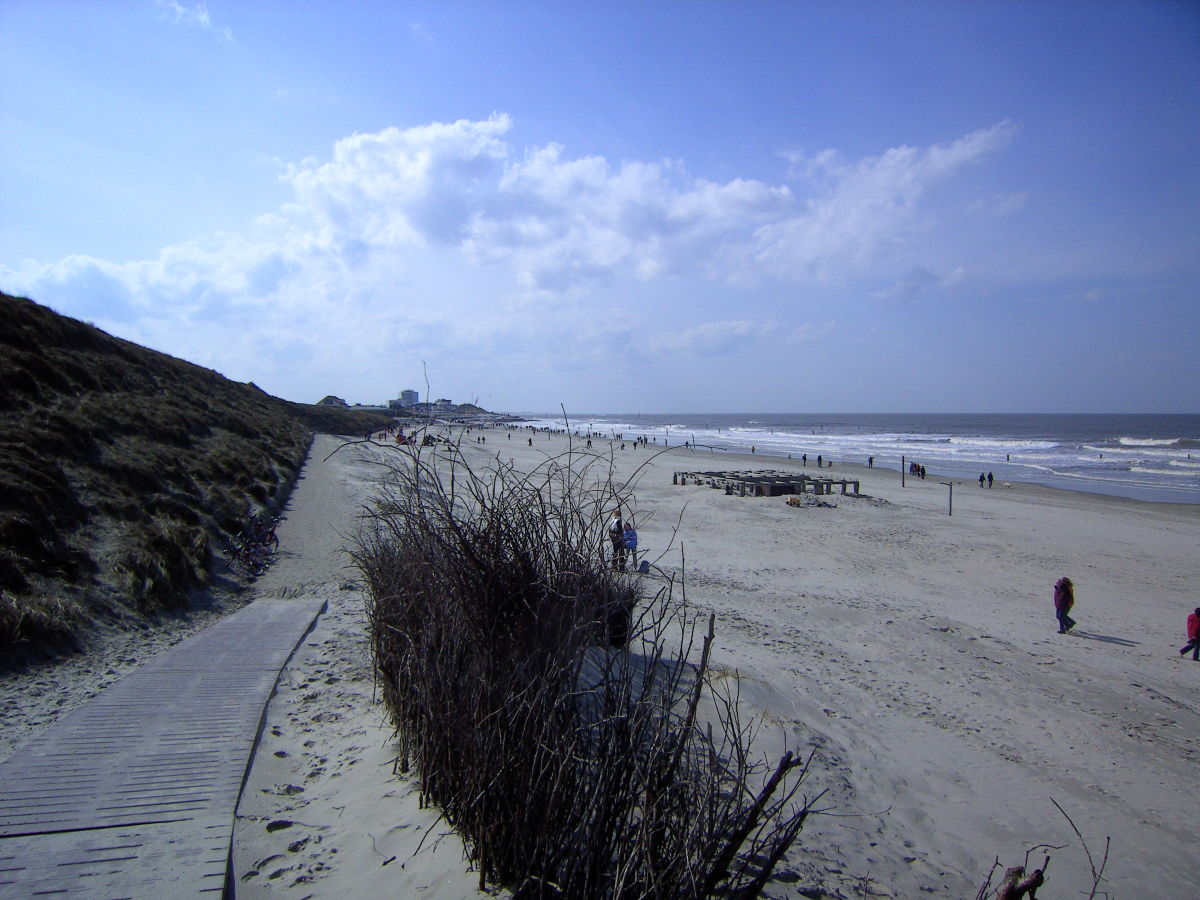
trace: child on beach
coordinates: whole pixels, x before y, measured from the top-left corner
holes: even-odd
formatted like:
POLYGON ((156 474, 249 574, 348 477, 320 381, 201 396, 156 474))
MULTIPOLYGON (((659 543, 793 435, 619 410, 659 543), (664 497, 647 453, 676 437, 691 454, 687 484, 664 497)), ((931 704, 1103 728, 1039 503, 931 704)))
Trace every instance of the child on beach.
POLYGON ((1068 577, 1063 576, 1055 583, 1053 596, 1056 614, 1059 624, 1059 634, 1067 633, 1077 622, 1068 615, 1074 604, 1073 584, 1068 577))
POLYGON ((1196 661, 1200 660, 1200 607, 1197 607, 1193 612, 1188 615, 1186 622, 1188 640, 1188 644, 1181 648, 1179 652, 1181 656, 1186 654, 1188 650, 1192 650, 1192 659, 1196 661))

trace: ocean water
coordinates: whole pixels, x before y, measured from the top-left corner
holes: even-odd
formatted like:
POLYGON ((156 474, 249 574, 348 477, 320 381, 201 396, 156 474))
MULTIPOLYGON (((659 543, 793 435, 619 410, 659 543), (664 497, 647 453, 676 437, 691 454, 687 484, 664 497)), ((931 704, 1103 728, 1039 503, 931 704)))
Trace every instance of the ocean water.
MULTIPOLYGON (((717 453, 737 451, 777 457, 808 455, 810 462, 819 454, 830 460, 864 464, 874 455, 875 466, 900 471, 902 461, 923 463, 932 473, 974 480, 989 471, 1000 481, 1019 481, 1159 502, 1200 503, 1200 415, 1052 414, 569 414, 567 421, 572 432, 610 437, 622 433, 627 440, 644 434, 654 445, 688 443, 717 453)), ((564 416, 523 414, 529 425, 564 428, 564 416)))

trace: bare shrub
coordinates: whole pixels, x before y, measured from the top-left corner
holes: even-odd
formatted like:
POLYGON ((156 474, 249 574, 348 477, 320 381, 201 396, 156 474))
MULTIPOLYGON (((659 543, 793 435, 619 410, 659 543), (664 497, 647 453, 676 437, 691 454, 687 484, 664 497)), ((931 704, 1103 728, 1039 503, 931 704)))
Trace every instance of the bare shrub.
POLYGON ((603 520, 615 504, 632 502, 630 486, 615 484, 601 457, 568 452, 524 474, 497 460, 492 469, 476 474, 452 450, 447 458, 401 449, 351 551, 369 586, 368 620, 376 670, 401 743, 400 768, 414 770, 424 802, 435 804, 462 835, 481 882, 509 885, 519 898, 688 898, 757 896, 813 808, 795 799, 807 764, 786 753, 771 770, 750 758, 748 731, 736 714, 736 698, 714 696, 707 675, 712 619, 695 663, 697 617, 674 598, 670 578, 651 597, 640 597, 646 581, 608 567, 603 520), (706 694, 717 714, 702 725, 697 712, 706 694))
MULTIPOLYGON (((977 891, 976 900, 1022 900, 1027 896, 1035 900, 1037 891, 1045 882, 1051 856, 1047 852, 1040 868, 1029 871, 1029 861, 1034 852, 1067 850, 1067 845, 1036 844, 1028 848, 1022 865, 1005 868, 1002 880, 994 889, 991 883, 997 871, 1002 868, 999 858, 996 859, 984 882, 977 891)), ((1085 897, 1091 900, 1101 894, 1108 896, 1100 890, 1109 856, 1110 838, 1105 836, 1104 853, 1098 866, 1086 841, 1073 820, 1058 802, 1051 798, 1051 802, 1065 818, 1078 839, 1088 862, 1092 878, 1085 897)))

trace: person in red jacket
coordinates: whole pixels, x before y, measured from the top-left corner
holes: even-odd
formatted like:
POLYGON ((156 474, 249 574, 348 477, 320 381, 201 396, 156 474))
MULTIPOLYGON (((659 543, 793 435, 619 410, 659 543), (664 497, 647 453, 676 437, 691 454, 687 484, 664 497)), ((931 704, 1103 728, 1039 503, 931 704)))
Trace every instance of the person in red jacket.
POLYGON ((1180 655, 1186 654, 1188 650, 1192 650, 1192 656, 1193 660, 1200 660, 1200 606, 1187 616, 1187 628, 1188 644, 1179 650, 1180 655))
POLYGON ((1059 634, 1067 633, 1077 623, 1068 615, 1074 604, 1073 584, 1068 577, 1063 576, 1055 583, 1053 596, 1056 614, 1059 624, 1059 634))

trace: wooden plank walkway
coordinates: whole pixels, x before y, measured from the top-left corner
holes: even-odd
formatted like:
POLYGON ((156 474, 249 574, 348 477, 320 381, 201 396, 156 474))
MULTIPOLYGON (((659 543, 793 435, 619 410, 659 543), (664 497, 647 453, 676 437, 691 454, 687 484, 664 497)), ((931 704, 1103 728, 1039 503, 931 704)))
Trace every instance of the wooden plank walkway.
POLYGON ((52 726, 0 766, 0 897, 143 898, 220 897, 225 889, 235 809, 261 727, 266 705, 282 668, 324 607, 324 601, 258 600, 155 658, 52 726))

